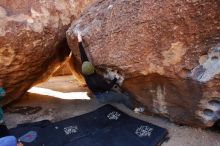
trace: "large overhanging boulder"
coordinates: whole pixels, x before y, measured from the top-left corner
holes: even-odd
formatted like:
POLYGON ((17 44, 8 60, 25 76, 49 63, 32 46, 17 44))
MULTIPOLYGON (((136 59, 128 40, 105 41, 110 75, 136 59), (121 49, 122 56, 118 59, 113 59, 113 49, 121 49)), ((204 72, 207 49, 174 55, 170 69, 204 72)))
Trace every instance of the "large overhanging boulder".
POLYGON ((124 78, 123 87, 137 98, 136 99, 146 106, 150 112, 167 117, 171 120, 180 124, 186 124, 195 126, 208 127, 213 125, 216 121, 220 119, 220 47, 220 0, 180 0, 176 1, 164 0, 160 1, 150 0, 99 0, 84 11, 79 19, 73 23, 67 33, 68 42, 77 59, 79 59, 77 45, 76 32, 80 29, 84 39, 87 53, 90 59, 97 69, 105 69, 110 68, 118 71, 124 78))
POLYGON ((65 33, 71 23, 78 15, 85 6, 93 0, 79 0, 77 1, 69 0, 2 0, 0 2, 0 71, 0 82, 2 82, 5 89, 6 89, 7 95, 0 103, 0 105, 9 103, 10 102, 24 94, 33 84, 40 82, 48 78, 61 64, 65 59, 65 57, 69 55, 70 51, 67 46, 65 33))

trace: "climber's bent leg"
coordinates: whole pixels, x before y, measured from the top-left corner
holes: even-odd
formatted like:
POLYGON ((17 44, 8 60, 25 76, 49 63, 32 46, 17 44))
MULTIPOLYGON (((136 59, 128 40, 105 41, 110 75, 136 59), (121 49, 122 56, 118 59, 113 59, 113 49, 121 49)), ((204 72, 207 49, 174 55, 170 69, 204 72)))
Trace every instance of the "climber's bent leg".
POLYGON ((133 104, 129 96, 125 95, 125 94, 118 92, 110 91, 106 91, 106 92, 95 94, 97 101, 101 103, 121 103, 123 104, 130 109, 133 109, 133 104))

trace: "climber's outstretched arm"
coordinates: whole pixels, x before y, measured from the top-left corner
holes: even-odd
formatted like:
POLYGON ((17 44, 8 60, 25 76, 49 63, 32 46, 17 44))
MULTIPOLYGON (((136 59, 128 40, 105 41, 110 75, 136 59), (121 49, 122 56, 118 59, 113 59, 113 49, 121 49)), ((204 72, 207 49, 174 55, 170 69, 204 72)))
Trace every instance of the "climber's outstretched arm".
POLYGON ((81 61, 81 62, 88 61, 88 58, 85 52, 82 41, 82 37, 80 33, 78 33, 78 45, 80 53, 81 61))

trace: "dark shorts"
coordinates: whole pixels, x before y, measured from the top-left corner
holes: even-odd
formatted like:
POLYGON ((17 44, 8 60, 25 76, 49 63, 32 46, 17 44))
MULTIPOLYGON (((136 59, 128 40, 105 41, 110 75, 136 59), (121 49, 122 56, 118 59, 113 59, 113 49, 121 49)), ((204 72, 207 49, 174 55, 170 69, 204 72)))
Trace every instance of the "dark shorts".
POLYGON ((98 102, 103 103, 121 103, 128 107, 128 108, 132 109, 133 107, 132 101, 131 101, 130 97, 122 93, 113 91, 105 91, 107 92, 98 93, 94 93, 95 96, 98 102))

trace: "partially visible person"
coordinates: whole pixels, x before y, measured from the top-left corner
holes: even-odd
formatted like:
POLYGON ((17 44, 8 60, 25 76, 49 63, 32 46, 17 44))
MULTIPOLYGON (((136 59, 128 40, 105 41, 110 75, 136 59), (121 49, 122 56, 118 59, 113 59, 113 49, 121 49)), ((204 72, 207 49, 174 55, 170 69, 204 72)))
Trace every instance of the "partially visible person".
MULTIPOLYGON (((10 134, 9 130, 6 125, 3 118, 3 111, 1 107, 0 108, 0 146, 22 146, 24 145, 20 142, 17 142, 17 141, 16 137, 12 136, 10 136, 10 134)), ((5 90, 4 90, 2 82, 0 80, 0 100, 2 100, 6 94, 5 90)))
MULTIPOLYGON (((6 125, 5 124, 3 117, 3 111, 1 107, 0 108, 0 137, 9 136, 9 131, 6 125)), ((0 100, 2 100, 6 94, 5 89, 4 91, 3 85, 0 79, 0 100)))
POLYGON ((5 89, 4 91, 2 80, 0 80, 0 100, 3 99, 6 94, 5 89))

